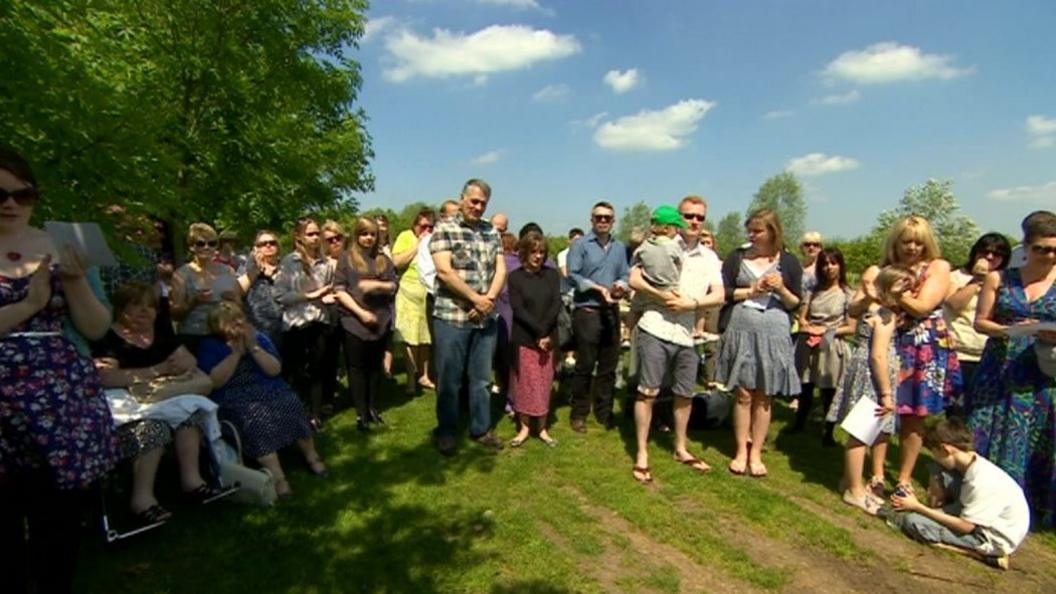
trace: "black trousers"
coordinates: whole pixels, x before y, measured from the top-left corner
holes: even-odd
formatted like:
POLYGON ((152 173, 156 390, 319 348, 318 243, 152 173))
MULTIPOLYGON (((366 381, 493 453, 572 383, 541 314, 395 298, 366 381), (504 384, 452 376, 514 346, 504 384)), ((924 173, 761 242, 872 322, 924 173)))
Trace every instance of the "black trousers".
POLYGON ((322 365, 323 373, 321 385, 321 401, 325 404, 334 405, 337 397, 339 365, 343 340, 346 333, 340 324, 327 325, 324 335, 324 349, 322 355, 322 365))
POLYGON ((594 374, 596 400, 593 404, 594 416, 599 423, 605 424, 611 421, 613 410, 613 396, 616 370, 620 353, 620 324, 618 307, 613 305, 600 308, 578 308, 573 311, 572 322, 576 343, 576 363, 569 387, 571 395, 571 420, 585 420, 591 408, 591 379, 594 374))
POLYGON ((4 585, 0 590, 20 594, 25 592, 56 593, 71 592, 81 535, 80 523, 89 497, 88 490, 60 490, 55 487, 52 478, 42 471, 31 474, 6 477, 6 483, 0 485, 0 551, 0 573, 4 585))
MULTIPOLYGON (((797 429, 803 429, 805 426, 814 405, 814 396, 815 386, 812 384, 803 384, 801 392, 799 396, 799 403, 793 427, 797 429)), ((824 418, 832 404, 836 390, 835 388, 820 388, 822 399, 822 414, 824 418)), ((835 423, 825 421, 825 431, 824 436, 828 439, 832 439, 835 423)))
POLYGON ((329 373, 336 374, 336 368, 325 370, 326 333, 329 326, 322 322, 311 322, 302 326, 289 329, 283 333, 282 364, 283 375, 306 404, 311 417, 316 418, 320 415, 324 378, 329 373))
POLYGON ((379 389, 378 384, 382 373, 384 355, 388 342, 389 334, 376 340, 364 340, 345 331, 344 344, 344 349, 349 378, 349 390, 356 407, 359 419, 366 421, 370 419, 370 412, 376 405, 376 393, 379 389))

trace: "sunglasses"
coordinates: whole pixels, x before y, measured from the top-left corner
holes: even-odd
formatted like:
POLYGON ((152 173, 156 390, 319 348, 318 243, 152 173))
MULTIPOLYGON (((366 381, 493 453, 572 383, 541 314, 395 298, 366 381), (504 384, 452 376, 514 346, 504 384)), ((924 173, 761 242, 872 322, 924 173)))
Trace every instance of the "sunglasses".
POLYGON ((331 237, 325 238, 325 242, 326 241, 331 244, 338 244, 342 242, 345 236, 339 234, 331 237))
POLYGON ((601 214, 597 215, 592 215, 592 220, 596 222, 612 222, 615 216, 611 215, 608 215, 601 214))
POLYGON ((215 248, 219 245, 217 240, 203 241, 205 240, 197 240, 194 242, 194 246, 199 249, 206 248, 206 247, 211 248, 215 248))
POLYGON ((430 224, 421 224, 420 223, 419 228, 425 230, 430 230, 434 229, 434 225, 430 224))
POLYGON ((692 220, 700 222, 704 222, 706 219, 706 215, 701 214, 685 213, 681 213, 681 216, 686 220, 692 220))
POLYGON ((1031 251, 1036 254, 1041 255, 1056 255, 1056 246, 1044 246, 1035 244, 1030 246, 1031 251))
POLYGON ((11 198, 20 206, 30 206, 38 199, 39 195, 36 189, 32 187, 26 187, 15 190, 0 189, 0 204, 2 204, 11 198))
POLYGON ((818 248, 822 247, 822 244, 817 242, 805 242, 801 245, 804 247, 814 247, 818 248))
POLYGON ((256 243, 256 247, 277 247, 279 244, 277 240, 264 240, 256 243))

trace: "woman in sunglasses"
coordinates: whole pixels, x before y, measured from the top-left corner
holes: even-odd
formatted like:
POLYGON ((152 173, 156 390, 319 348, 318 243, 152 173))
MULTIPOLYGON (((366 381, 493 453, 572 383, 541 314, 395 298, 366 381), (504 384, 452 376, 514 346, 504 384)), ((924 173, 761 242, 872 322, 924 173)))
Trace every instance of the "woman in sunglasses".
POLYGON ((110 315, 87 284, 83 257, 69 246, 58 248, 44 231, 30 226, 30 219, 39 197, 36 180, 28 164, 19 155, 0 149, 0 398, 0 550, 4 551, 0 564, 5 592, 58 592, 71 590, 81 530, 79 524, 89 496, 88 487, 110 470, 117 452, 112 432, 113 421, 91 358, 81 355, 62 331, 64 322, 71 321, 76 330, 92 341, 103 337, 109 327, 110 315))
POLYGON ((229 266, 215 261, 219 243, 218 234, 212 226, 201 222, 190 224, 187 241, 192 258, 174 272, 170 296, 170 312, 176 323, 177 332, 184 343, 193 353, 202 339, 209 334, 207 321, 209 313, 223 299, 239 302, 241 298, 241 290, 234 271, 229 266))
POLYGON ((1036 322, 1056 323, 1056 213, 1033 213, 1023 225, 1026 262, 1022 267, 988 272, 979 295, 975 329, 989 337, 977 370, 967 422, 974 431, 974 444, 977 452, 1007 472, 1022 486, 1030 504, 1033 528, 1052 529, 1056 524, 1056 331, 1043 331, 1027 335, 1012 333, 1014 326, 1036 322))
POLYGON ((269 230, 260 230, 256 235, 252 251, 249 258, 239 272, 238 283, 244 295, 244 307, 248 320, 258 330, 264 333, 277 347, 281 348, 282 308, 278 303, 275 285, 280 259, 280 244, 277 234, 269 230))
POLYGON ((325 349, 327 306, 333 303, 332 272, 322 247, 320 226, 313 218, 303 217, 296 224, 293 232, 295 249, 281 259, 276 285, 278 302, 283 305, 283 374, 308 407, 312 425, 317 429, 321 428, 321 414, 323 379, 322 353, 325 349))
POLYGON ((395 303, 395 339, 406 346, 407 381, 406 388, 408 393, 416 393, 416 385, 427 390, 436 389, 430 377, 429 368, 431 339, 426 304, 427 291, 420 279, 416 258, 423 237, 427 241, 434 228, 435 212, 426 207, 418 212, 413 227, 398 234, 393 248, 395 268, 402 273, 395 303))

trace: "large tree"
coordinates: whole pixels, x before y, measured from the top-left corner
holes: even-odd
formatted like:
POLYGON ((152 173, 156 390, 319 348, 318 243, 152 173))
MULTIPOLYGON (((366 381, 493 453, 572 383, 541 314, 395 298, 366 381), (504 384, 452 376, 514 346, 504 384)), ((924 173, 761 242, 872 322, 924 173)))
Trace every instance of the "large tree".
POLYGON ((639 201, 624 209, 624 212, 617 222, 616 238, 626 244, 631 240, 632 231, 637 230, 648 234, 651 218, 651 210, 648 205, 643 202, 639 201))
POLYGON ((897 221, 905 216, 916 215, 928 220, 937 239, 944 258, 950 261, 953 266, 959 266, 966 261, 971 247, 980 234, 979 228, 973 220, 961 211, 953 190, 953 180, 941 181, 929 178, 924 184, 907 187, 898 206, 894 209, 882 212, 871 234, 872 242, 878 246, 882 243, 888 232, 897 221))
POLYGON ((362 113, 354 104, 361 81, 358 66, 346 53, 363 31, 366 0, 256 0, 247 3, 218 0, 142 0, 133 3, 114 0, 8 0, 0 10, 0 34, 5 41, 0 82, 0 137, 36 164, 46 196, 40 216, 81 220, 99 218, 107 205, 119 203, 131 214, 145 213, 182 221, 202 219, 245 231, 284 224, 305 210, 337 205, 356 206, 351 193, 372 188, 368 162, 372 155, 362 113))
POLYGON ((802 185, 793 173, 786 171, 771 177, 765 181, 753 197, 746 214, 761 208, 769 208, 777 213, 781 221, 784 233, 786 249, 797 245, 805 229, 806 207, 803 195, 802 185))
POLYGON ((715 236, 715 240, 718 254, 723 258, 745 242, 745 233, 742 224, 740 213, 736 211, 731 211, 722 217, 719 222, 715 236))

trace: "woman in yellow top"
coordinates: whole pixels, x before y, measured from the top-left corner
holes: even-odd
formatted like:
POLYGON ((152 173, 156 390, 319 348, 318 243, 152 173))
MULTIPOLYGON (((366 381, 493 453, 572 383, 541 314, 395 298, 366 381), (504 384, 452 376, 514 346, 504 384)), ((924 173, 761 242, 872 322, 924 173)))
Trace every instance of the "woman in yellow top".
POLYGON ((402 272, 395 302, 395 338, 407 346, 407 391, 413 393, 415 389, 415 377, 419 386, 426 389, 435 389, 429 375, 430 347, 431 343, 426 306, 426 289, 420 280, 415 258, 420 240, 432 232, 435 221, 435 212, 426 208, 418 212, 411 229, 403 231, 397 238, 392 248, 393 260, 397 270, 402 272))

